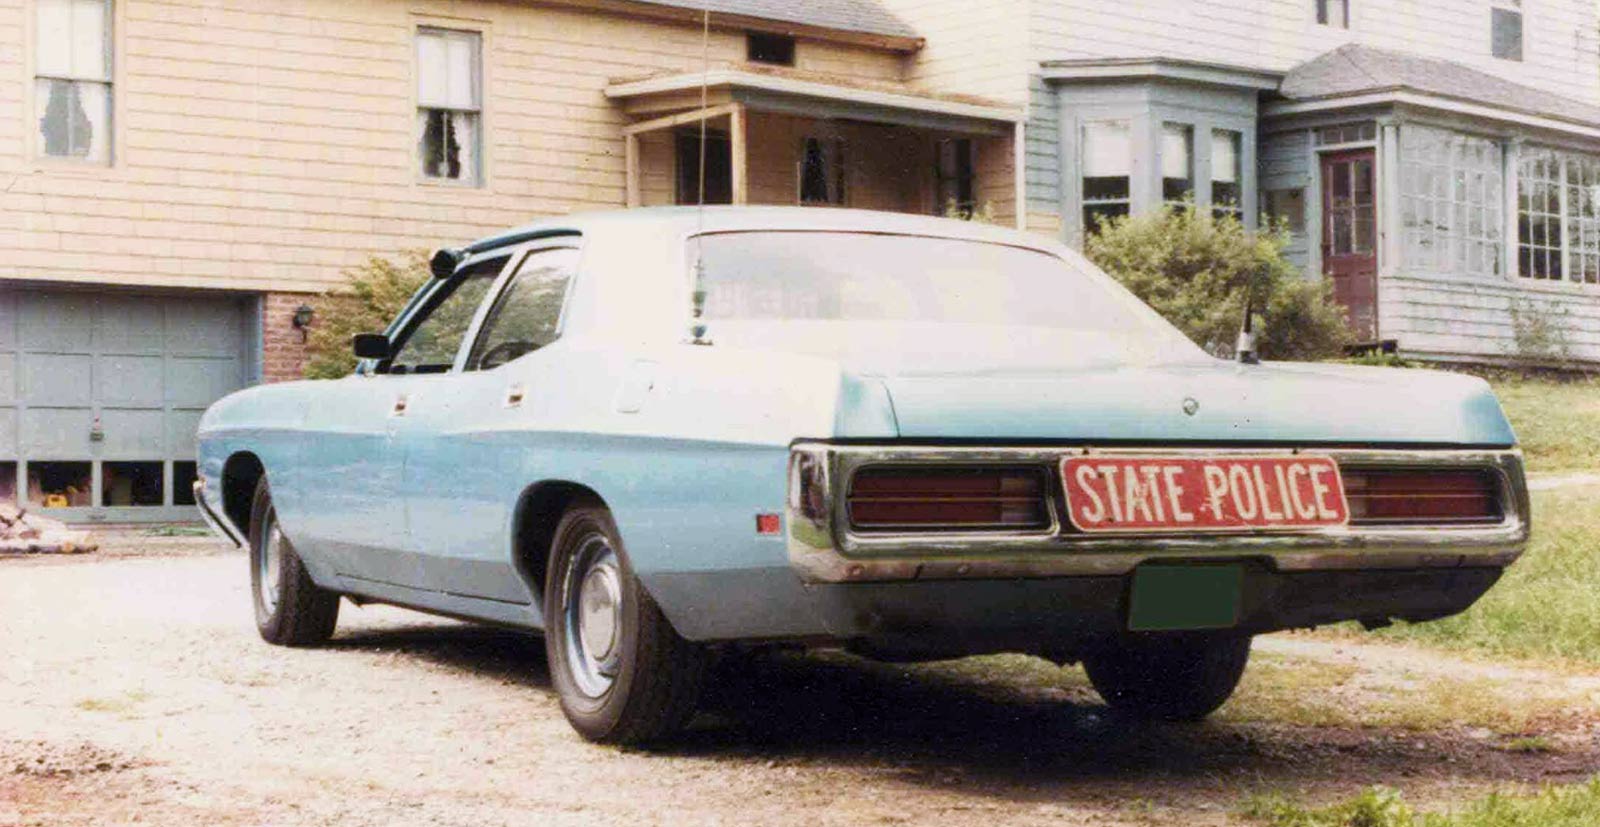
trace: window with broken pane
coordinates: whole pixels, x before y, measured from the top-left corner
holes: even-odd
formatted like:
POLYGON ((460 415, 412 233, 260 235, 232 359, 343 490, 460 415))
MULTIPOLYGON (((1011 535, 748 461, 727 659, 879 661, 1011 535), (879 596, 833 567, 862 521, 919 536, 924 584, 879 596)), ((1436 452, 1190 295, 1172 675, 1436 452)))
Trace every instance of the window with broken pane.
POLYGON ((38 136, 38 155, 105 164, 110 162, 112 80, 111 71, 111 6, 109 0, 37 0, 34 89, 38 136))
POLYGON ((801 204, 843 206, 846 201, 845 150, 842 140, 811 137, 803 141, 799 178, 799 200, 801 204))
POLYGON ((417 33, 418 111, 417 116, 418 146, 421 174, 426 179, 457 181, 476 185, 480 178, 481 136, 481 36, 476 32, 427 28, 420 28, 417 33))
POLYGON ((1406 124, 1400 133, 1402 242, 1408 267, 1425 272, 1488 276, 1500 276, 1504 231, 1504 177, 1502 173, 1502 146, 1494 140, 1437 128, 1406 124))

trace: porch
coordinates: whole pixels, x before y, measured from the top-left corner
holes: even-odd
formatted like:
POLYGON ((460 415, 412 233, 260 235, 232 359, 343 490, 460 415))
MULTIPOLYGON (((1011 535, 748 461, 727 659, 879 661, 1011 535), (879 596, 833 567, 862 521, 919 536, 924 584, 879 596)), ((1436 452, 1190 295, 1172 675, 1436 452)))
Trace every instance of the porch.
POLYGON ((928 214, 975 213, 1006 224, 1016 220, 1016 150, 1021 110, 982 101, 929 96, 901 87, 871 86, 801 73, 727 69, 618 82, 605 91, 630 121, 624 128, 628 207, 694 203, 833 206, 928 214))

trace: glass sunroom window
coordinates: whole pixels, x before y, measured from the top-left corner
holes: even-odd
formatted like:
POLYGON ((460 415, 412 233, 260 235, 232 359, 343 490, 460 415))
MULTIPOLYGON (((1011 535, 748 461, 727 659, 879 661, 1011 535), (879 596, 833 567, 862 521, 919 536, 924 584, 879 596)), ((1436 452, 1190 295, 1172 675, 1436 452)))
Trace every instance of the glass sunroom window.
POLYGON ((1084 232, 1094 233, 1104 221, 1129 214, 1131 205, 1130 188, 1132 162, 1131 131, 1129 121, 1088 122, 1083 129, 1082 170, 1084 232))
POLYGON ((1407 125, 1401 129, 1401 218, 1405 259, 1410 267, 1429 272, 1489 276, 1500 276, 1504 230, 1504 178, 1501 167, 1502 147, 1493 140, 1425 126, 1407 125))
POLYGON ((1600 284, 1600 157, 1526 147, 1521 154, 1518 167, 1518 275, 1531 280, 1550 281, 1568 280, 1576 283, 1600 284))

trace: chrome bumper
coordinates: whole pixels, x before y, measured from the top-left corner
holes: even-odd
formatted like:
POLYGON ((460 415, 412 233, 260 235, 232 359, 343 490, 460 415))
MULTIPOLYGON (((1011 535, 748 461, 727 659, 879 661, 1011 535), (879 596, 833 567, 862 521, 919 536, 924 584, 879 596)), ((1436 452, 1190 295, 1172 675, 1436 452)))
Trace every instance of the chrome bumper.
POLYGON ((1125 574, 1146 561, 1166 559, 1203 560, 1258 559, 1281 571, 1441 568, 1469 566, 1504 567, 1521 555, 1529 536, 1529 502, 1520 449, 1455 450, 1303 449, 1311 453, 1333 456, 1342 467, 1487 468, 1499 474, 1503 521, 1488 526, 1342 527, 1295 533, 1258 533, 1211 536, 1136 535, 1092 536, 1063 530, 1058 489, 1049 496, 1050 524, 1046 528, 1024 531, 864 533, 850 530, 840 497, 856 470, 873 464, 1036 464, 1053 470, 1065 454, 1128 456, 1144 453, 1214 455, 1262 453, 1263 449, 1100 449, 1078 446, 996 448, 927 446, 868 446, 798 443, 791 450, 787 515, 789 559, 806 582, 827 583, 977 578, 1030 578, 1125 574), (822 503, 815 520, 801 504, 798 489, 802 465, 821 475, 822 503))
POLYGON ((204 479, 197 479, 193 485, 195 503, 206 525, 218 536, 230 542, 237 548, 242 548, 247 544, 242 533, 225 514, 213 509, 206 497, 204 479))

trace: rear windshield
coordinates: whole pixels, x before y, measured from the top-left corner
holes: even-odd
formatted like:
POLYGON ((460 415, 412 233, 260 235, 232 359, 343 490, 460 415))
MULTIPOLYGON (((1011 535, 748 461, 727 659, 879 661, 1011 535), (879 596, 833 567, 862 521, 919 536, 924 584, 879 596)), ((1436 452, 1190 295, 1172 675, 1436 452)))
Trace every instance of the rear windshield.
POLYGON ((698 288, 702 293, 702 318, 708 322, 791 321, 945 324, 1130 332, 1138 327, 1161 336, 1180 335, 1119 287, 1053 254, 995 243, 914 236, 831 232, 751 232, 707 235, 700 239, 698 288))

